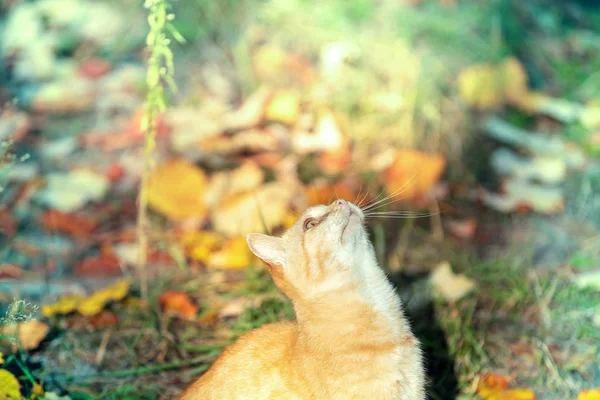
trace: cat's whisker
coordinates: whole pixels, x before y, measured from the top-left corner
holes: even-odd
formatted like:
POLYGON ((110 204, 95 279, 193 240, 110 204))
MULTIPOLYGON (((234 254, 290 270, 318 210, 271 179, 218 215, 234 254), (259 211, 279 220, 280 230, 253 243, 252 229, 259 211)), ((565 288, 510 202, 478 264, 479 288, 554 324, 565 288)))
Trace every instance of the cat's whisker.
POLYGON ((368 197, 368 190, 366 190, 364 195, 360 200, 358 204, 357 204, 360 209, 362 205, 362 204, 368 197))
POLYGON ((381 195, 385 193, 385 189, 384 187, 375 198, 367 202, 367 203, 360 206, 361 210, 367 207, 368 207, 374 202, 378 199, 379 199, 381 195))
POLYGON ((394 199, 392 202, 381 205, 380 204, 403 193, 407 191, 409 187, 407 187, 415 177, 417 175, 414 175, 414 176, 407 180, 401 187, 396 190, 391 194, 380 200, 376 202, 366 206, 362 209, 364 211, 363 212, 374 208, 374 207, 378 205, 380 206, 376 208, 380 208, 402 199, 394 199))
POLYGON ((357 201, 361 194, 362 190, 362 186, 361 186, 359 191, 353 202, 355 204, 357 204, 357 201))

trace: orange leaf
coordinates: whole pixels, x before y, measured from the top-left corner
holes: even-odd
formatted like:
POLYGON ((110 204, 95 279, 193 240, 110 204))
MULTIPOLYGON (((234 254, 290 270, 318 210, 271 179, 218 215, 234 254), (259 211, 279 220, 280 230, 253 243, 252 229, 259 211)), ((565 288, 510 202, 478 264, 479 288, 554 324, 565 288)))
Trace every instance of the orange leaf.
POLYGON ((159 298, 159 303, 164 313, 178 316, 183 319, 194 320, 198 311, 198 307, 194 304, 192 302, 187 294, 183 292, 176 292, 172 291, 163 293, 159 298))
POLYGON ((48 210, 41 218, 41 223, 46 230, 50 232, 57 232, 72 236, 78 239, 87 237, 96 230, 97 224, 95 220, 91 218, 83 216, 78 216, 55 210, 48 210))
POLYGON ((394 197, 404 199, 408 201, 422 201, 438 182, 443 172, 445 165, 445 158, 441 155, 429 155, 417 150, 401 150, 397 155, 396 160, 384 171, 383 176, 387 191, 390 195, 394 193, 394 197))
POLYGON ((96 329, 99 329, 107 327, 116 325, 118 322, 118 318, 113 312, 104 311, 94 316, 90 320, 90 325, 96 329))
POLYGON ((32 350, 37 348, 46 336, 50 330, 48 324, 38 320, 30 320, 30 321, 13 324, 7 326, 2 329, 1 333, 5 335, 15 335, 21 347, 26 350, 32 350))
POLYGON ((194 217, 203 217, 206 213, 206 207, 203 200, 203 192, 207 182, 207 179, 203 171, 199 168, 185 160, 173 160, 156 167, 149 179, 149 190, 148 197, 149 205, 157 211, 172 219, 179 220, 194 217))
POLYGON ((535 395, 532 390, 520 388, 516 389, 508 389, 509 385, 509 379, 501 375, 490 373, 486 373, 480 380, 477 389, 477 394, 486 400, 535 400, 535 395))
POLYGON ((180 240, 189 256, 193 259, 201 262, 206 263, 210 255, 215 249, 219 247, 223 240, 223 238, 217 233, 210 231, 201 231, 199 232, 195 231, 193 232, 187 232, 182 236, 180 240))
POLYGON ((596 389, 589 390, 585 390, 581 391, 578 395, 577 400, 600 400, 600 388, 596 388, 596 389))

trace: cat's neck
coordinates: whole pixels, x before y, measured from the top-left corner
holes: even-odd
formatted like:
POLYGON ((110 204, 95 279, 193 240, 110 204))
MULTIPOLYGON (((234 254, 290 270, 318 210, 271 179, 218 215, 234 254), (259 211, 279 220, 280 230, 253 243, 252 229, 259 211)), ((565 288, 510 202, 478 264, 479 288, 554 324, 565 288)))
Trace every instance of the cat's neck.
POLYGON ((410 331, 404 318, 400 300, 383 271, 372 261, 359 266, 344 280, 337 279, 317 292, 310 295, 293 300, 294 306, 299 327, 309 334, 314 335, 338 336, 367 334, 372 331, 376 331, 391 339, 401 340, 410 331))

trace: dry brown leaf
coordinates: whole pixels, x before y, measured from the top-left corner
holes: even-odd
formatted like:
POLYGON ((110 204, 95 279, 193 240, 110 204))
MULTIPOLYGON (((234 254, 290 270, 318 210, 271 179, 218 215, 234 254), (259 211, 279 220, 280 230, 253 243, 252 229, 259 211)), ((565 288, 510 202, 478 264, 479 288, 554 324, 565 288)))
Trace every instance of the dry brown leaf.
POLYGON ((160 165, 153 171, 149 179, 148 200, 150 206, 157 211, 172 219, 177 220, 196 217, 200 218, 206 215, 206 208, 203 198, 203 193, 207 183, 207 179, 205 173, 199 168, 185 160, 173 160, 160 165))
POLYGON ((52 232, 64 233, 77 239, 83 239, 88 238, 91 233, 96 229, 97 225, 96 221, 90 217, 73 215, 56 210, 50 210, 43 214, 40 220, 42 225, 47 231, 52 232))
POLYGON ((258 165, 252 162, 246 162, 236 169, 231 171, 219 172, 213 175, 205 191, 204 200, 205 204, 209 207, 215 206, 223 198, 254 189, 260 186, 264 180, 264 172, 258 165))
POLYGON ((416 150, 409 149, 398 152, 394 163, 387 168, 383 174, 383 178, 386 188, 388 194, 394 194, 394 197, 404 199, 408 201, 422 201, 427 199, 429 193, 438 182, 443 172, 445 165, 445 158, 441 155, 429 155, 416 150))
POLYGON ((304 154, 319 151, 330 151, 334 152, 344 148, 348 145, 349 141, 341 131, 333 113, 327 111, 319 120, 315 128, 315 133, 297 132, 293 138, 293 150, 299 154, 304 154))
POLYGON ((281 149, 280 143, 276 136, 268 130, 247 130, 232 135, 220 135, 204 140, 200 144, 200 148, 203 152, 210 153, 217 155, 228 156, 251 153, 268 152, 273 152, 281 149))
POLYGON ((47 323, 37 320, 30 320, 30 321, 14 324, 10 324, 2 329, 2 333, 6 335, 15 336, 21 347, 26 350, 33 350, 37 348, 46 336, 50 329, 47 323))
POLYGON ((250 253, 246 241, 244 237, 238 237, 227 240, 224 244, 221 249, 210 254, 206 263, 211 267, 219 269, 242 269, 247 267, 250 263, 250 253))
POLYGON ((176 292, 172 291, 163 293, 159 298, 159 304, 164 313, 168 315, 174 315, 180 318, 188 320, 194 320, 198 311, 198 307, 193 303, 185 292, 176 292))
POLYGON ((288 210, 288 205, 298 192, 297 185, 280 182, 270 182, 253 191, 237 195, 224 201, 213 212, 212 219, 216 231, 229 236, 244 235, 248 233, 270 231, 275 227, 281 224, 288 210))
POLYGON ((288 125, 293 125, 297 120, 300 114, 300 101, 299 97, 296 93, 289 91, 279 91, 274 94, 268 104, 265 113, 265 118, 267 121, 278 122, 288 125))
POLYGON ((265 87, 261 87, 249 96, 238 110, 236 110, 225 116, 223 121, 224 129, 230 131, 234 131, 247 129, 255 127, 262 122, 264 113, 268 102, 271 97, 271 91, 265 87))

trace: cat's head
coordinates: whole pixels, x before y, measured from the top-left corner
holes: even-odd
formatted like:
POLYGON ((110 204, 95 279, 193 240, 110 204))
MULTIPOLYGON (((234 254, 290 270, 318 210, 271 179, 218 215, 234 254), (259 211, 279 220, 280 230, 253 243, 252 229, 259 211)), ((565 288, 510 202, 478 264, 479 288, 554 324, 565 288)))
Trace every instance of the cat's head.
POLYGON ((310 296, 360 279, 360 266, 366 263, 375 263, 375 255, 364 226, 364 214, 358 206, 341 199, 335 201, 328 206, 322 205, 309 208, 281 238, 255 233, 247 235, 247 242, 253 253, 267 264, 277 286, 293 299, 297 296, 310 296))

